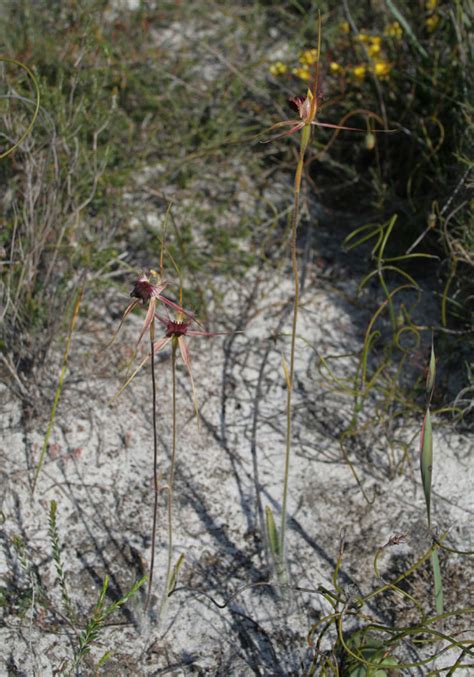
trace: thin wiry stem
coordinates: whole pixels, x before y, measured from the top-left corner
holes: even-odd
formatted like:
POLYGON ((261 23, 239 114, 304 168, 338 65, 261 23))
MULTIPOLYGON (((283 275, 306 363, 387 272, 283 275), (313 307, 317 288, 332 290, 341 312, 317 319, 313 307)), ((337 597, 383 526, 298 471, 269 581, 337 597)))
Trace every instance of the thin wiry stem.
POLYGON ((155 371, 154 350, 155 328, 153 317, 150 327, 150 332, 151 358, 150 362, 151 366, 152 392, 152 404, 153 410, 152 414, 153 428, 153 468, 154 490, 154 498, 153 517, 151 550, 150 571, 147 595, 145 606, 145 611, 148 607, 150 602, 152 587, 154 567, 156 539, 159 489, 158 484, 158 456, 157 433, 156 404, 156 384, 155 371))
POLYGON ((167 489, 168 495, 168 556, 165 589, 165 593, 162 606, 166 604, 170 586, 173 555, 173 489, 176 459, 176 441, 177 437, 176 428, 176 361, 177 341, 173 339, 171 360, 172 362, 172 449, 170 465, 168 477, 167 489))
POLYGON ((307 147, 310 135, 310 126, 306 125, 302 130, 298 163, 295 176, 293 209, 291 219, 291 238, 290 242, 292 271, 294 280, 294 294, 292 328, 290 356, 289 375, 287 386, 286 433, 286 441, 284 475, 281 521, 280 547, 281 559, 280 566, 282 566, 285 558, 285 546, 287 501, 292 438, 292 397, 294 378, 294 369, 296 346, 296 334, 300 292, 297 259, 297 231, 299 211, 299 200, 306 147, 307 147))

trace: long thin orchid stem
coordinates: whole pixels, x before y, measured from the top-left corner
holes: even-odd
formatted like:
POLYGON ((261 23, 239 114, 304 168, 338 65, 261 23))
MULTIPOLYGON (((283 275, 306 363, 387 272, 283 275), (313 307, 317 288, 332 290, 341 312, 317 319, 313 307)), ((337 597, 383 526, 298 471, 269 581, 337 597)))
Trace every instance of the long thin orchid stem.
POLYGON ((152 391, 152 404, 153 410, 152 414, 153 428, 153 467, 154 489, 154 498, 153 517, 151 550, 150 571, 148 586, 147 596, 145 604, 145 611, 148 607, 150 602, 152 587, 154 567, 157 525, 158 503, 159 492, 158 481, 158 455, 157 432, 156 407, 156 382, 155 373, 154 350, 155 328, 154 319, 153 317, 150 327, 150 353, 151 357, 150 361, 151 367, 152 391))
POLYGON ((166 587, 162 607, 166 605, 167 598, 169 591, 171 578, 173 555, 173 491, 176 457, 176 440, 177 438, 176 425, 176 359, 177 341, 173 340, 171 360, 172 362, 172 449, 167 487, 168 497, 168 554, 167 569, 165 583, 166 587))
POLYGON ((291 220, 291 238, 290 242, 292 271, 294 280, 294 294, 292 328, 289 371, 287 394, 286 427, 286 442, 281 522, 280 545, 281 562, 278 564, 283 565, 285 558, 285 544, 287 513, 287 503, 292 437, 292 396, 294 381, 294 369, 296 346, 296 335, 300 293, 297 254, 297 232, 299 212, 299 200, 304 164, 304 158, 310 135, 310 125, 305 125, 302 130, 298 163, 295 175, 294 190, 294 199, 291 220))

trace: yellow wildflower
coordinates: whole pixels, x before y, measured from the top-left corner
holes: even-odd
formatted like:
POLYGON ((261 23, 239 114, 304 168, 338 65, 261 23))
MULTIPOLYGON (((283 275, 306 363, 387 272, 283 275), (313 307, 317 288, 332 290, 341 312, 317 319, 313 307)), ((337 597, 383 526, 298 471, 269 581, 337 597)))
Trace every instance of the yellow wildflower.
POLYGON ((426 19, 425 23, 427 28, 429 32, 433 32, 436 28, 440 20, 438 15, 434 14, 426 19))
POLYGON ((391 64, 383 60, 376 60, 373 65, 373 70, 376 76, 382 79, 387 79, 390 73, 391 69, 391 64))
POLYGON ((357 35, 357 40, 360 42, 365 43, 369 43, 370 41, 370 36, 367 34, 362 32, 357 35))
POLYGON ((330 62, 329 67, 330 71, 335 74, 341 73, 343 71, 343 67, 339 64, 336 62, 330 62))
POLYGON ((311 73, 308 67, 299 67, 292 70, 293 74, 300 78, 300 79, 308 81, 311 79, 311 73))
POLYGON ((300 55, 299 60, 301 64, 306 65, 310 65, 314 64, 317 60, 317 50, 315 49, 310 49, 305 51, 300 55))
POLYGON ((376 45, 381 46, 382 38, 379 36, 370 36, 370 38, 369 38, 372 45, 376 45))
POLYGON ((376 56, 380 53, 381 49, 381 48, 380 44, 376 43, 375 43, 368 46, 367 51, 369 57, 372 57, 376 56))
POLYGON ((282 62, 280 61, 276 61, 269 66, 269 71, 272 75, 277 76, 282 75, 286 73, 288 69, 286 65, 282 62))
POLYGON ((426 0, 425 6, 427 10, 427 11, 432 12, 437 8, 438 4, 438 0, 426 0))
POLYGON ((356 79, 361 80, 363 80, 365 76, 366 72, 366 66, 362 64, 356 66, 352 69, 352 73, 356 79))
POLYGON ((343 33, 345 34, 349 34, 350 30, 350 26, 348 22, 346 20, 339 25, 339 30, 343 33))
POLYGON ((393 38, 399 40, 403 36, 403 31, 398 21, 395 21, 387 25, 384 32, 387 37, 393 38))

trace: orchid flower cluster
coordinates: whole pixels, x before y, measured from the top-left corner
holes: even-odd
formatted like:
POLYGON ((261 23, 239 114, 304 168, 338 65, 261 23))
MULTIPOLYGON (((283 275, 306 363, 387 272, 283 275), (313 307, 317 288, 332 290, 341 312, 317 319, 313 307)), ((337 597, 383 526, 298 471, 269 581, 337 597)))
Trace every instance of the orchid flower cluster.
MULTIPOLYGON (((186 338, 203 336, 207 337, 225 335, 227 332, 211 332, 193 328, 193 325, 201 326, 192 312, 188 311, 163 293, 167 285, 160 274, 151 269, 148 274, 143 273, 136 279, 130 295, 133 299, 125 309, 118 328, 114 336, 113 341, 119 331, 125 319, 136 307, 141 305, 147 307, 146 316, 137 341, 137 347, 141 342, 146 332, 150 332, 151 351, 155 354, 163 350, 169 345, 175 349, 179 348, 182 359, 188 371, 191 382, 196 412, 197 408, 189 347, 186 338), (175 314, 174 319, 157 312, 159 303, 173 310, 175 314), (164 335, 155 341, 154 319, 155 319, 164 327, 164 335)), ((136 376, 151 355, 147 355, 116 394, 113 399, 119 396, 136 376)))

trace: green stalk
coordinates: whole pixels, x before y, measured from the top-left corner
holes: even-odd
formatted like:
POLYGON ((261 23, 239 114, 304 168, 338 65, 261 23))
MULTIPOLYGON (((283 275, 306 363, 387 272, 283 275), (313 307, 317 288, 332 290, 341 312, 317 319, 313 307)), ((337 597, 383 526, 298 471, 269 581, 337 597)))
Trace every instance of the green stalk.
POLYGON ((157 433, 156 406, 156 385, 155 370, 154 351, 153 347, 155 335, 155 321, 153 317, 150 327, 151 370, 152 388, 152 398, 153 444, 153 467, 154 489, 154 500, 153 515, 152 536, 150 570, 147 595, 145 605, 145 612, 149 606, 151 595, 153 578, 155 555, 157 525, 158 503, 159 490, 158 483, 158 456, 157 433))
POLYGON ((160 616, 163 613, 172 584, 173 538, 173 490, 176 459, 176 441, 177 437, 176 426, 176 360, 177 340, 173 338, 171 359, 172 365, 172 451, 167 485, 168 499, 168 554, 166 576, 165 591, 160 616))
POLYGON ((288 488, 292 435, 292 397, 294 377, 294 369, 296 346, 296 335, 300 293, 297 254, 297 231, 299 211, 299 200, 304 164, 305 153, 310 137, 311 125, 305 125, 302 130, 298 163, 295 175, 293 209, 291 219, 291 236, 290 245, 292 270, 294 282, 294 294, 292 328, 289 373, 287 388, 286 429, 286 443, 281 523, 280 546, 280 555, 283 563, 285 555, 286 517, 288 488))

